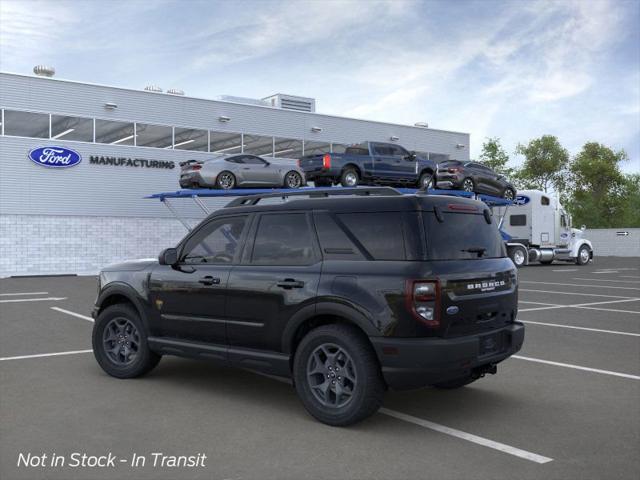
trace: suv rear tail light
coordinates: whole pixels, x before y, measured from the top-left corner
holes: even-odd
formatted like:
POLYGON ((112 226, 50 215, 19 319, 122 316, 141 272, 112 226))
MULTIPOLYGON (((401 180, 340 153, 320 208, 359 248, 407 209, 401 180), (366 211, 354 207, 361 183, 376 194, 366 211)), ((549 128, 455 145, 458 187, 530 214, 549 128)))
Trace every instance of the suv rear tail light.
POLYGON ((448 204, 448 209, 452 211, 456 211, 469 212, 477 213, 479 211, 478 210, 475 206, 471 205, 459 204, 448 204))
POLYGON ((328 154, 324 154, 323 159, 323 167, 324 169, 328 169, 331 168, 331 155, 327 153, 328 154))
POLYGON ((448 168, 448 173, 457 173, 460 169, 458 168, 448 168))
POLYGON ((301 165, 301 159, 298 159, 297 161, 297 165, 300 169, 301 165))
POLYGON ((439 327, 440 323, 440 286, 438 281, 428 280, 411 280, 407 282, 405 298, 407 308, 417 320, 431 328, 439 327))
POLYGON ((198 164, 191 166, 191 170, 200 170, 202 167, 202 165, 198 164))

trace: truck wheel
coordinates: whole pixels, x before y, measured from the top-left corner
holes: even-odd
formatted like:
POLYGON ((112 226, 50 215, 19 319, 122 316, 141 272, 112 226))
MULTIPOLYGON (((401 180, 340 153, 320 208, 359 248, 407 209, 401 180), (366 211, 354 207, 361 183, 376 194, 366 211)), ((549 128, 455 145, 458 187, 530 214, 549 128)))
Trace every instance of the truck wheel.
POLYGON ((585 265, 589 263, 590 257, 590 251, 589 249, 586 245, 582 245, 579 250, 578 252, 578 256, 576 258, 576 264, 579 265, 585 265))
POLYGON ((153 369, 160 360, 161 356, 151 351, 148 346, 145 328, 136 310, 127 304, 116 304, 105 308, 98 316, 93 327, 92 342, 94 355, 98 363, 107 374, 119 378, 131 378, 143 375, 153 369))
POLYGON ((433 174, 432 174, 428 172, 424 172, 420 177, 418 184, 418 188, 423 190, 427 190, 431 188, 433 188, 434 179, 433 174))
POLYGON ((473 179, 469 178, 465 178, 463 182, 462 183, 462 190, 468 192, 474 192, 475 190, 475 185, 473 179))
POLYGON ((516 246, 517 247, 508 247, 508 254, 509 258, 513 261, 514 265, 518 268, 525 266, 527 262, 527 256, 528 254, 525 248, 516 246))
POLYGON ((466 376, 468 377, 464 377, 445 382, 437 383, 432 386, 439 389, 455 389, 460 388, 469 384, 477 380, 479 378, 473 378, 470 376, 466 376))
POLYGON ((307 334, 302 340, 295 354, 293 371, 297 393, 307 411, 320 422, 334 426, 346 426, 361 421, 375 413, 381 406, 385 387, 375 353, 362 334, 353 327, 346 325, 333 324, 318 327, 307 334))
POLYGON ((359 176, 356 170, 352 168, 346 168, 342 173, 340 180, 340 182, 343 187, 356 187, 359 182, 359 176))

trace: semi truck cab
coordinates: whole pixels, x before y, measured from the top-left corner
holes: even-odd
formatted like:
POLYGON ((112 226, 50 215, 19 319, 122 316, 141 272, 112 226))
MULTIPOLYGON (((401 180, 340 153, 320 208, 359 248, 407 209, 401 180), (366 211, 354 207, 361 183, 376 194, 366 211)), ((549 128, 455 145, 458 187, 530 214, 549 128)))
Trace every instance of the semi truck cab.
POLYGON ((593 248, 591 242, 584 237, 586 227, 582 225, 581 229, 572 228, 571 217, 557 199, 544 192, 536 190, 519 191, 512 207, 495 207, 494 212, 500 219, 501 228, 507 235, 506 241, 508 254, 516 266, 520 267, 532 262, 539 262, 543 264, 551 264, 554 260, 561 261, 574 262, 580 265, 586 264, 593 259, 593 248))

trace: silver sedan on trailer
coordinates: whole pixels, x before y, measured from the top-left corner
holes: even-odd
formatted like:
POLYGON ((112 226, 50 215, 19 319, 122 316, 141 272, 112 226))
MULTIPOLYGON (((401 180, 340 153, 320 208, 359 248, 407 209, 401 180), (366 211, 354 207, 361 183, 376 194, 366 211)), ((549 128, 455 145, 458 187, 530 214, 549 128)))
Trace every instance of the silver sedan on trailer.
POLYGON ((296 188, 306 185, 306 181, 304 173, 293 159, 266 159, 255 155, 246 154, 218 156, 210 160, 201 161, 193 160, 180 163, 180 188, 208 188, 231 189, 241 187, 259 187, 296 188))

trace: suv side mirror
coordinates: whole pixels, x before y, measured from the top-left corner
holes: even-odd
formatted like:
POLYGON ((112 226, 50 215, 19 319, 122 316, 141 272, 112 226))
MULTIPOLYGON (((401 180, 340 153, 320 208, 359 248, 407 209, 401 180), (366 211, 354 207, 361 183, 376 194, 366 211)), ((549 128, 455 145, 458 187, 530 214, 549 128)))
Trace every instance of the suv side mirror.
POLYGON ((159 258, 159 265, 167 265, 172 266, 178 264, 178 253, 176 248, 167 248, 160 253, 159 258))
POLYGON ((416 159, 416 153, 415 151, 411 151, 406 157, 405 155, 405 159, 409 161, 412 161, 416 159))

